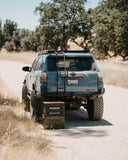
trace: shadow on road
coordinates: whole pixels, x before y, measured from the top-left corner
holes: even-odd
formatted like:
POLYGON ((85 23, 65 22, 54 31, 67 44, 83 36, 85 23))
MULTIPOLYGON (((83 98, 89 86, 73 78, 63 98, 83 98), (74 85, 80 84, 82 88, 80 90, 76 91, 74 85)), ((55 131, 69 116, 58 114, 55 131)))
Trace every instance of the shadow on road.
POLYGON ((88 116, 87 112, 83 109, 79 109, 81 110, 71 111, 66 111, 66 120, 65 129, 59 130, 55 130, 56 134, 56 136, 60 136, 76 138, 85 137, 101 137, 108 136, 108 134, 107 130, 103 127, 102 126, 113 126, 113 124, 109 122, 108 121, 103 119, 99 121, 92 121, 88 120, 88 116), (100 126, 102 127, 97 127, 95 126, 100 126))
POLYGON ((102 119, 99 121, 91 121, 88 119, 88 115, 86 111, 87 110, 81 109, 80 110, 72 111, 66 111, 66 124, 65 128, 68 129, 74 127, 85 127, 100 126, 112 126, 113 124, 104 119, 102 119))

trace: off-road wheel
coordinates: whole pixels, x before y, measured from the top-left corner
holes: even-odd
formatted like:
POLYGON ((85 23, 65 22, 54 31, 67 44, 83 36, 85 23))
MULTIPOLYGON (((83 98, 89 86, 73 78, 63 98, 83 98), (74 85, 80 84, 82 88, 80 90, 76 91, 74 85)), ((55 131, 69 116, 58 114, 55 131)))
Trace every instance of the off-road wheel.
POLYGON ((42 105, 42 100, 38 98, 37 97, 34 93, 33 91, 31 94, 30 102, 31 100, 30 105, 30 112, 31 118, 35 121, 40 121, 40 120, 42 117, 43 110, 42 105))
POLYGON ((104 103, 103 102, 103 97, 99 97, 94 100, 88 100, 87 106, 87 110, 88 114, 90 120, 100 120, 102 118, 103 114, 104 103))
POLYGON ((30 110, 30 106, 29 108, 30 104, 30 100, 28 96, 28 90, 26 85, 25 83, 22 87, 22 102, 24 105, 24 110, 29 112, 30 110))

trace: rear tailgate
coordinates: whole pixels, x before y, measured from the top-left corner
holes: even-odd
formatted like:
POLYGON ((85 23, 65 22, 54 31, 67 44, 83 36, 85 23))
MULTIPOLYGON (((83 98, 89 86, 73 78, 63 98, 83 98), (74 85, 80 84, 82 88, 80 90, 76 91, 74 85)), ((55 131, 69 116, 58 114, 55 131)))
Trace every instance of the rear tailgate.
POLYGON ((71 72, 66 75, 66 77, 64 72, 59 73, 58 76, 58 84, 57 81, 57 73, 55 72, 49 72, 48 75, 48 93, 55 94, 57 92, 61 94, 63 93, 72 94, 92 94, 97 93, 98 90, 97 85, 97 72, 92 71, 88 72, 90 71, 86 72, 82 72, 78 73, 80 72, 75 73, 75 75, 71 72))

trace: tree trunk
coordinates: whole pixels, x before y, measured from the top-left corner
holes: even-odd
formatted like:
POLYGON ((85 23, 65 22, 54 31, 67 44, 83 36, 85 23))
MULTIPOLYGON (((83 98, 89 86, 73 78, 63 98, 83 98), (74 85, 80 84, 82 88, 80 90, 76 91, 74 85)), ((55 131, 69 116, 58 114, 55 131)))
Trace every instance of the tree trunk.
POLYGON ((126 52, 124 50, 124 54, 122 55, 123 59, 124 62, 126 57, 126 52))
POLYGON ((61 43, 61 50, 66 51, 67 51, 67 45, 68 41, 66 35, 65 37, 65 33, 63 33, 63 38, 61 39, 63 39, 61 43))
POLYGON ((126 56, 123 56, 123 61, 125 61, 126 56))
POLYGON ((67 51, 67 41, 65 39, 63 42, 62 50, 67 51))

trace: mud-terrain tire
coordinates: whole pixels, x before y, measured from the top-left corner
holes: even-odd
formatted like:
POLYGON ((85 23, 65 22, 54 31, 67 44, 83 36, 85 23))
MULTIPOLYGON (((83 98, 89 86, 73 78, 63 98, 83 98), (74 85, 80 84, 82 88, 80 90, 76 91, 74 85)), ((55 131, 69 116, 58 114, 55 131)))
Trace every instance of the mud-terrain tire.
POLYGON ((100 120, 101 119, 103 115, 104 105, 103 101, 103 97, 99 97, 94 100, 89 100, 88 103, 87 109, 88 115, 90 120, 100 120))
POLYGON ((25 83, 22 87, 22 102, 24 105, 24 110, 29 112, 30 110, 30 100, 28 96, 28 90, 26 85, 25 83))
POLYGON ((31 100, 30 105, 30 112, 31 118, 35 121, 40 121, 40 120, 42 117, 43 110, 42 105, 42 100, 38 98, 37 97, 34 92, 31 93, 31 97, 30 100, 31 98, 30 102, 31 100))

